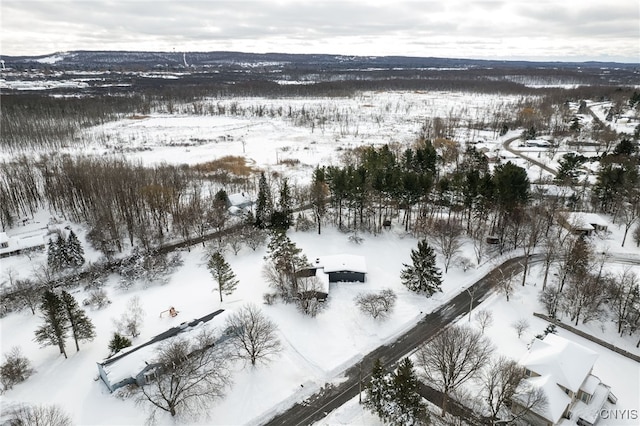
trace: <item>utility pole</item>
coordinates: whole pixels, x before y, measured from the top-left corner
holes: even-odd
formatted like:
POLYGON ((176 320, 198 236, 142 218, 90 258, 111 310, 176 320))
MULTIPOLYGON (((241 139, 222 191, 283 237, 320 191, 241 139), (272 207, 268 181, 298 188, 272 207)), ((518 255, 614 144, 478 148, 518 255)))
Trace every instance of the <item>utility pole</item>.
POLYGON ((359 365, 359 404, 362 404, 362 398, 361 394, 362 390, 362 361, 361 359, 358 365, 359 365))
POLYGON ((475 287, 471 286, 473 287, 469 288, 466 290, 470 297, 469 317, 469 322, 471 322, 471 318, 473 306, 475 290, 476 290, 475 287))

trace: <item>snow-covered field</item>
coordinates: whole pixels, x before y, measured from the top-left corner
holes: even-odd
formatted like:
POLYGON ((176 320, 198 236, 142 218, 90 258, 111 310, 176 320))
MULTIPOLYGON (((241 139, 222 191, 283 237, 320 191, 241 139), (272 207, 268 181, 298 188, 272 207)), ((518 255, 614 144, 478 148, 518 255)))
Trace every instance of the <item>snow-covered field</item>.
MULTIPOLYGON (((467 287, 495 265, 491 261, 465 272, 453 266, 444 277, 443 291, 430 299, 408 292, 400 282, 399 273, 418 241, 396 228, 377 236, 365 235, 361 245, 350 243, 348 235, 326 226, 322 235, 290 231, 290 236, 310 259, 324 255, 345 253, 365 256, 368 267, 367 283, 332 285, 326 309, 315 318, 306 317, 289 304, 263 305, 263 294, 269 290, 261 272, 265 248, 253 252, 246 247, 236 256, 226 255, 241 285, 221 303, 205 263, 205 252, 200 246, 181 252, 184 262, 163 285, 139 286, 123 291, 112 276, 106 287, 111 303, 107 308, 87 312, 96 326, 97 339, 81 345, 79 353, 69 347, 69 359, 64 359, 54 347, 41 348, 33 341, 34 331, 42 321, 27 310, 10 314, 0 319, 2 353, 17 345, 32 362, 37 373, 0 397, 3 412, 16 403, 57 404, 72 416, 74 424, 116 425, 143 424, 148 414, 131 400, 110 393, 99 379, 96 364, 108 355, 107 345, 115 328, 113 321, 123 313, 130 298, 139 295, 145 314, 142 333, 133 343, 140 344, 171 327, 221 308, 231 311, 247 303, 255 303, 278 325, 284 351, 273 362, 253 368, 237 362, 230 390, 198 424, 260 424, 274 414, 314 393, 328 382, 340 381, 341 372, 367 353, 413 326, 422 316, 467 287), (359 293, 391 288, 399 295, 395 310, 388 320, 374 320, 357 311, 353 300, 359 293), (176 318, 158 316, 172 305, 180 312, 176 318)), ((245 110, 263 104, 266 110, 291 107, 296 111, 314 111, 334 118, 322 126, 296 125, 284 115, 272 118, 249 116, 196 116, 183 113, 130 118, 89 129, 81 138, 85 148, 68 152, 101 155, 120 155, 146 163, 196 164, 229 155, 245 156, 256 167, 284 174, 300 184, 310 180, 312 167, 337 163, 345 149, 363 145, 393 143, 407 144, 413 142, 425 118, 461 114, 470 122, 488 116, 492 108, 512 106, 519 98, 458 93, 366 93, 350 99, 249 99, 224 101, 228 109, 233 102, 245 110), (294 167, 281 163, 288 158, 301 161, 294 167)), ((517 358, 523 354, 530 339, 547 325, 530 314, 543 311, 536 303, 535 268, 526 288, 518 288, 510 303, 501 296, 492 296, 481 306, 492 310, 495 324, 486 331, 502 353, 517 358), (528 336, 518 339, 510 324, 521 317, 529 318, 531 325, 528 336)), ((596 374, 606 383, 611 385, 621 408, 638 408, 640 367, 602 348, 590 346, 600 354, 596 374)), ((0 259, 1 282, 10 269, 19 277, 27 277, 47 259, 44 253, 0 259)), ((360 410, 357 402, 332 415, 321 424, 374 424, 378 420, 360 410)), ((500 154, 502 141, 519 134, 515 131, 499 138, 491 131, 459 130, 461 141, 483 140, 483 146, 500 154)), ((588 324, 590 333, 638 354, 634 342, 616 337, 609 325, 588 324)), ((621 231, 614 226, 611 235, 597 243, 620 252, 621 231)), ((547 155, 546 149, 536 148, 540 154, 536 159, 553 167, 559 157, 547 155)), ((526 166, 532 181, 543 174, 539 168, 526 166)), ((46 214, 29 226, 42 229, 49 219, 46 214)), ((84 244, 88 260, 97 260, 98 254, 84 244)), ((169 415, 158 417, 158 424, 175 424, 169 415)), ((76 224, 71 224, 84 243, 84 230, 76 224)), ((73 293, 80 302, 86 297, 83 289, 73 293)), ((464 256, 473 259, 472 246, 467 244, 464 256)), ((624 250, 640 256, 640 250, 629 245, 624 250)), ((561 331, 561 335, 583 343, 581 339, 561 331)), ((22 232, 18 227, 8 233, 22 232)))

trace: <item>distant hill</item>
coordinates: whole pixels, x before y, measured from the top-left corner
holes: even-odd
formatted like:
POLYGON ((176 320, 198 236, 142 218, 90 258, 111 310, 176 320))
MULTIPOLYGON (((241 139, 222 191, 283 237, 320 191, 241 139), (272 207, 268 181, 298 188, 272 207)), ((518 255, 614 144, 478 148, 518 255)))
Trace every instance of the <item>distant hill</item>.
POLYGON ((91 70, 126 69, 139 71, 159 69, 194 68, 208 68, 236 66, 248 67, 320 69, 325 70, 365 70, 374 68, 393 69, 423 69, 427 68, 446 69, 521 69, 540 68, 585 69, 612 68, 632 70, 640 68, 639 64, 628 64, 609 62, 540 62, 462 59, 422 57, 388 56, 354 56, 334 55, 269 53, 263 54, 222 51, 208 52, 150 52, 128 51, 71 51, 39 56, 1 56, 6 67, 17 68, 27 67, 40 68, 75 69, 91 70))

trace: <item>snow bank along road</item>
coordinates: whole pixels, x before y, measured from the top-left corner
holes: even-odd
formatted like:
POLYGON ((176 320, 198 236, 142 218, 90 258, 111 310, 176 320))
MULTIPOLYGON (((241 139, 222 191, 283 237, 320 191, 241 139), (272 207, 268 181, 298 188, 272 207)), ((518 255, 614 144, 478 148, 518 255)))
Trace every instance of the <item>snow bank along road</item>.
MULTIPOLYGON (((510 273, 517 273, 522 271, 523 267, 522 262, 525 256, 519 256, 506 261, 490 272, 467 289, 463 291, 433 312, 426 315, 418 324, 398 338, 395 342, 380 347, 365 356, 359 364, 353 366, 344 372, 346 380, 336 386, 325 386, 322 391, 295 405, 289 409, 265 423, 269 426, 284 425, 307 425, 322 419, 331 411, 339 407, 357 395, 360 389, 368 382, 374 361, 379 358, 387 369, 391 369, 399 360, 408 355, 424 342, 428 341, 457 318, 469 312, 472 293, 474 307, 481 303, 488 296, 499 276, 505 272, 510 273)), ((532 255, 528 265, 542 261, 542 255, 532 255)))
MULTIPOLYGON (((419 345, 430 340, 439 332, 459 317, 469 312, 471 301, 471 294, 473 294, 473 307, 479 305, 491 292, 498 278, 505 273, 522 273, 524 256, 518 256, 504 262, 468 288, 464 290, 433 312, 427 315, 415 326, 389 345, 381 346, 364 357, 360 363, 353 366, 344 372, 345 381, 336 386, 326 385, 322 391, 297 404, 265 423, 266 426, 287 425, 307 425, 318 421, 356 396, 369 380, 374 360, 379 358, 388 371, 401 359, 413 352, 419 345)), ((640 265, 640 258, 633 258, 623 255, 609 254, 607 259, 611 262, 640 265)), ((439 393, 432 392, 421 392, 433 402, 438 404, 442 401, 438 400, 439 393)), ((542 262, 542 255, 534 255, 529 258, 529 267, 536 263, 542 262)), ((454 406, 454 400, 449 403, 454 406)))

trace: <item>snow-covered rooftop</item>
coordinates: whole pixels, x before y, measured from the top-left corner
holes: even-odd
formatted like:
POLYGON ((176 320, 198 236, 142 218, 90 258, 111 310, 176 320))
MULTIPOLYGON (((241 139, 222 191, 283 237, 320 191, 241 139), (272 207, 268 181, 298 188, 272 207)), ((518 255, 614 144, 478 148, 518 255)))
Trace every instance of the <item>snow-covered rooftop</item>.
POLYGON ((248 193, 244 192, 240 192, 242 193, 236 193, 228 195, 228 199, 231 206, 242 206, 249 205, 253 202, 251 198, 248 193))
POLYGON ((162 344, 178 335, 189 337, 193 336, 195 330, 202 330, 203 327, 211 327, 209 321, 215 317, 219 324, 219 319, 225 311, 220 310, 202 317, 188 322, 183 322, 180 326, 172 328, 161 334, 156 336, 149 341, 137 346, 125 349, 114 356, 105 360, 100 363, 109 381, 113 385, 129 378, 134 378, 148 365, 152 364, 157 357, 158 351, 162 344))
POLYGON ((543 340, 535 339, 530 351, 520 362, 522 366, 542 376, 550 375, 557 384, 577 393, 583 383, 590 373, 598 357, 597 353, 578 344, 553 334, 549 334, 543 340))
POLYGON ((549 375, 542 375, 544 376, 533 377, 526 380, 531 387, 542 389, 547 399, 547 404, 533 407, 533 411, 546 419, 551 421, 555 424, 560 420, 565 410, 571 401, 571 398, 558 386, 553 377, 549 375))
POLYGON ((365 258, 361 256, 345 254, 339 254, 337 255, 332 255, 319 257, 317 258, 314 266, 323 268, 325 273, 344 271, 349 271, 353 272, 366 273, 367 271, 365 258))
POLYGON ((598 383, 591 394, 591 399, 588 405, 579 399, 572 408, 572 412, 575 418, 578 417, 587 421, 592 424, 596 423, 600 416, 602 409, 610 394, 610 388, 600 382, 600 380, 596 378, 598 383))
POLYGON ((599 215, 594 213, 580 212, 569 212, 567 216, 567 222, 575 227, 583 227, 592 230, 594 225, 602 227, 608 227, 608 222, 599 215))
POLYGON ((32 249, 32 248, 44 246, 45 242, 44 239, 44 235, 42 231, 35 231, 26 233, 19 236, 9 236, 4 232, 0 232, 0 243, 4 243, 8 247, 0 247, 0 254, 10 253, 21 250, 32 249))
POLYGON ((329 279, 328 275, 322 272, 322 270, 318 269, 317 268, 315 276, 318 278, 319 286, 321 287, 317 290, 328 294, 329 292, 329 279))

